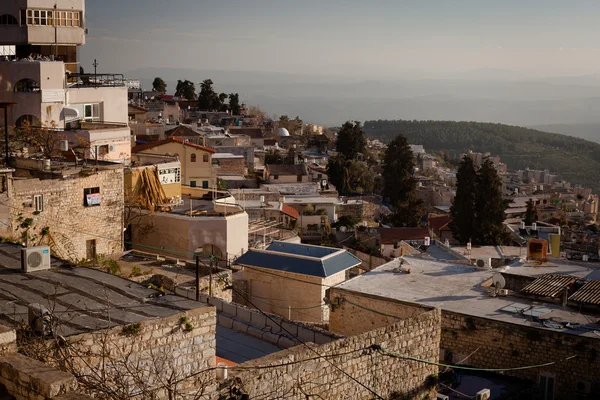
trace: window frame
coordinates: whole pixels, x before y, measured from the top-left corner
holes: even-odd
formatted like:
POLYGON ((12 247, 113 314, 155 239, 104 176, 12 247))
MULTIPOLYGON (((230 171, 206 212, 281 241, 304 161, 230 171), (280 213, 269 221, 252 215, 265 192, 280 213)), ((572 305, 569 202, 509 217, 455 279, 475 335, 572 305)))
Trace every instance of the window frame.
POLYGON ((44 211, 44 207, 43 196, 42 194, 38 194, 33 196, 33 208, 34 212, 42 212, 44 211))
POLYGON ((87 195, 90 194, 94 194, 99 193, 97 194, 101 194, 100 187, 91 187, 89 188, 84 188, 83 193, 83 203, 84 207, 96 207, 101 205, 101 203, 99 204, 94 204, 88 205, 87 202, 87 195))
POLYGON ((538 381, 541 388, 542 400, 555 400, 556 388, 556 375, 549 373, 540 373, 538 377, 538 381), (548 388, 551 381, 551 385, 552 384, 550 393, 548 393, 548 388))
POLYGON ((203 156, 203 162, 208 162, 210 161, 209 156, 207 153, 204 153, 203 156))
POLYGON ((196 163, 197 161, 197 157, 196 153, 191 153, 190 158, 190 162, 192 163, 196 163))

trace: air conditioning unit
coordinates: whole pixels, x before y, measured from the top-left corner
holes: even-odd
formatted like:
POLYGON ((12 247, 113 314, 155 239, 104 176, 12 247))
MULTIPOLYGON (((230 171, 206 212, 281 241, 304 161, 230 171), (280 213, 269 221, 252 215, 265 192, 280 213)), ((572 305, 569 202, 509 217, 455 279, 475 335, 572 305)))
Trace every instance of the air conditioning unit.
POLYGON ((475 264, 476 268, 480 269, 484 269, 487 270, 492 268, 491 265, 491 258, 479 258, 481 259, 476 259, 475 264))
POLYGON ((28 322, 33 331, 38 334, 42 336, 49 336, 52 332, 51 317, 51 313, 47 308, 40 304, 35 303, 28 305, 28 322))
POLYGON ((590 394, 591 392, 591 382, 578 380, 576 383, 576 393, 581 394, 590 394))
POLYGON ((491 392, 490 389, 483 389, 476 393, 476 400, 489 400, 491 396, 491 392))
POLYGON ((50 250, 48 246, 35 246, 37 247, 21 248, 21 266, 22 270, 26 273, 36 272, 38 271, 49 270, 51 266, 51 259, 50 250))

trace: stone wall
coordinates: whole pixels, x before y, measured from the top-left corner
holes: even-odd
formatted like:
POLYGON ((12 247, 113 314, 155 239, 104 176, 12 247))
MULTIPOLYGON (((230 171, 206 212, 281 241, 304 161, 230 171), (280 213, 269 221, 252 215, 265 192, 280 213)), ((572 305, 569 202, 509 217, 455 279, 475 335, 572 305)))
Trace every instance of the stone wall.
POLYGON ((13 353, 17 351, 16 338, 16 334, 15 330, 0 324, 0 356, 13 353))
MULTIPOLYGON (((568 399, 575 392, 576 384, 580 381, 598 385, 597 378, 600 374, 600 339, 585 337, 544 329, 513 324, 465 315, 443 310, 441 322, 441 358, 453 364, 468 358, 463 364, 480 368, 511 368, 557 362, 548 366, 504 372, 504 374, 538 382, 540 374, 548 374, 554 377, 556 382, 556 399, 568 399), (573 355, 577 357, 566 360, 573 355)), ((332 332, 345 335, 361 333, 387 325, 401 318, 410 317, 422 309, 420 305, 381 297, 346 291, 338 288, 330 288, 328 297, 334 305, 338 305, 331 314, 329 328, 332 332)))
POLYGON ((50 246, 54 254, 63 259, 71 260, 88 258, 86 242, 95 239, 96 254, 114 254, 122 249, 124 198, 123 169, 112 169, 95 172, 88 176, 75 175, 62 179, 13 179, 10 201, 11 206, 2 205, 0 208, 9 208, 11 216, 10 226, 0 225, 0 234, 7 236, 31 246, 45 243, 50 246), (88 188, 99 188, 100 196, 100 206, 84 206, 84 191, 88 188), (34 211, 34 199, 35 195, 42 195, 43 209, 40 213, 34 211))
POLYGON ((531 380, 537 383, 541 374, 548 374, 555 377, 555 399, 572 399, 579 381, 591 384, 592 393, 597 393, 600 373, 600 339, 591 338, 531 327, 520 326, 444 311, 442 319, 442 327, 441 346, 447 359, 456 362, 470 356, 464 364, 482 368, 510 368, 556 362, 556 364, 543 367, 513 371, 506 371, 505 374, 531 380), (567 360, 571 355, 576 357, 567 360))
POLYGON ((218 158, 217 163, 218 167, 216 167, 216 171, 217 175, 222 174, 237 174, 242 175, 247 174, 246 161, 243 157, 241 158, 218 158))
POLYGON ((369 271, 382 265, 388 262, 386 259, 379 257, 367 254, 357 250, 344 246, 344 249, 350 252, 361 260, 361 266, 364 270, 369 271))
MULTIPOLYGON (((79 379, 91 371, 90 367, 103 373, 108 384, 115 382, 143 382, 146 388, 162 388, 155 393, 159 398, 167 398, 164 377, 170 377, 178 382, 177 391, 184 391, 191 388, 213 385, 214 371, 210 370, 203 374, 194 375, 198 371, 215 366, 216 348, 215 334, 216 330, 216 309, 209 305, 163 318, 144 321, 124 327, 120 326, 102 331, 77 335, 68 337, 72 356, 73 374, 79 379), (110 352, 108 357, 100 356, 106 351, 110 352), (102 368, 103 363, 108 366, 102 368)), ((135 394, 141 390, 139 384, 131 383, 129 389, 135 394)), ((82 390, 89 389, 81 385, 82 390)))
POLYGON ((382 297, 372 295, 362 294, 334 287, 328 290, 327 296, 333 305, 333 310, 330 314, 329 331, 346 336, 365 333, 373 329, 377 329, 391 325, 401 319, 411 318, 424 312, 427 308, 422 307, 401 302, 382 297), (373 312, 369 310, 375 310, 378 312, 373 312))
POLYGON ((229 380, 222 385, 222 394, 229 394, 234 389, 238 389, 254 398, 298 399, 314 398, 331 399, 374 399, 375 395, 344 374, 348 374, 384 398, 415 399, 435 399, 437 388, 436 381, 437 367, 429 364, 392 357, 378 350, 377 346, 389 351, 413 355, 423 360, 437 361, 439 350, 440 328, 440 310, 431 310, 409 319, 398 321, 391 325, 358 335, 319 345, 312 343, 302 345, 238 365, 240 369, 231 368, 229 380))
POLYGON ((215 297, 211 297, 201 294, 200 301, 215 306, 217 310, 217 324, 257 338, 278 346, 284 349, 292 347, 298 344, 294 336, 299 338, 304 341, 322 344, 327 343, 343 337, 322 329, 313 325, 287 319, 274 314, 263 313, 258 310, 239 304, 231 303, 215 297))

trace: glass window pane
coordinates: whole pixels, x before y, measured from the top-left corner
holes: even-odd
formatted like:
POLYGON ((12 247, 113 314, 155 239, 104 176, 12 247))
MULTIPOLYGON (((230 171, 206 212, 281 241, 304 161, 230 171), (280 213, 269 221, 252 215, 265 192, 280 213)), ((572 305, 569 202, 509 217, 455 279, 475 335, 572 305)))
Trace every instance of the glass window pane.
POLYGON ((92 105, 85 105, 84 108, 84 118, 91 118, 92 116, 92 105))
POLYGON ((95 118, 99 118, 99 104, 93 104, 93 117, 95 118))

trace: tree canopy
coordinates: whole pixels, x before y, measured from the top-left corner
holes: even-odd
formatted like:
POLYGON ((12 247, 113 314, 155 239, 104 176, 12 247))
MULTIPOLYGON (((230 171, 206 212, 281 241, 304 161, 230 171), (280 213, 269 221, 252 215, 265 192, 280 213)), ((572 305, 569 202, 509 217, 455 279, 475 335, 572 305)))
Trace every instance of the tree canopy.
POLYGON ((178 80, 176 88, 175 97, 182 97, 188 100, 194 100, 197 98, 196 93, 195 84, 188 80, 178 80))
POLYGON ((360 122, 355 122, 347 121, 341 128, 337 136, 336 151, 344 155, 345 158, 351 160, 357 158, 358 154, 364 152, 366 144, 366 138, 360 122))
POLYGON ((158 77, 156 77, 153 82, 152 84, 153 88, 153 91, 158 92, 163 94, 166 93, 167 84, 165 82, 162 78, 158 77))
POLYGON ((500 155, 502 160, 512 170, 523 169, 534 166, 538 169, 548 169, 574 184, 587 185, 600 191, 600 176, 596 173, 600 168, 600 144, 569 136, 539 131, 522 127, 501 124, 472 122, 385 120, 366 121, 364 127, 366 133, 385 142, 391 142, 399 132, 405 135, 410 143, 423 145, 429 153, 443 153, 445 161, 460 159, 469 150, 483 153, 489 152, 493 155, 500 155))
POLYGON ((239 99, 239 94, 237 93, 232 93, 228 95, 229 99, 229 111, 230 109, 232 115, 240 115, 241 113, 241 105, 239 99))
POLYGON ((327 167, 327 173, 330 183, 334 185, 339 193, 343 194, 360 193, 365 193, 372 192, 375 182, 375 173, 368 167, 366 163, 356 160, 349 160, 340 154, 330 158, 327 167))
POLYGON ((502 198, 502 182, 491 160, 487 156, 479 169, 475 170, 472 160, 469 156, 464 156, 459 166, 457 177, 457 184, 456 195, 451 208, 451 214, 454 220, 450 226, 456 239, 462 243, 471 242, 476 245, 491 245, 502 244, 508 241, 508 236, 504 229, 505 211, 509 203, 502 198))
POLYGON ((530 226, 538 220, 538 217, 537 208, 532 199, 530 198, 526 203, 526 211, 525 215, 524 222, 526 226, 530 226))

